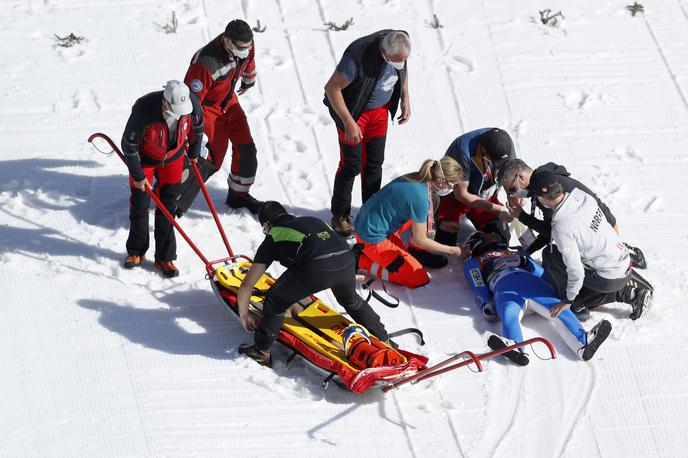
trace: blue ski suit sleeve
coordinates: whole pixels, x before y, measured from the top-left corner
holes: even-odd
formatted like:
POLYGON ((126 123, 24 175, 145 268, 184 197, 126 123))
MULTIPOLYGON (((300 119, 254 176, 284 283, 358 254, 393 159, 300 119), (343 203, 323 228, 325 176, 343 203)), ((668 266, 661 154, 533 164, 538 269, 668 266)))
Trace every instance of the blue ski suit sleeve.
POLYGON ((535 261, 528 255, 526 257, 528 263, 526 267, 533 275, 541 279, 544 273, 544 269, 540 264, 535 261))
POLYGON ((468 284, 473 291, 476 297, 476 304, 482 309, 482 306, 490 301, 490 292, 488 287, 483 280, 479 265, 476 259, 472 258, 465 262, 464 267, 464 273, 468 284))

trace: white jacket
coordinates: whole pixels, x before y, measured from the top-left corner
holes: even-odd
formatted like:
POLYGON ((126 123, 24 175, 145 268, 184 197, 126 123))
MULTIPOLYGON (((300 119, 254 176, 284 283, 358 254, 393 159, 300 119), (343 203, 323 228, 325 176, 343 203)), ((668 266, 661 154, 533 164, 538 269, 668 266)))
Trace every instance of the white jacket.
POLYGON ((572 301, 578 294, 583 284, 585 268, 593 269, 599 276, 608 279, 616 279, 624 277, 630 265, 630 260, 628 252, 624 244, 619 240, 618 235, 607 221, 593 197, 579 189, 573 189, 554 210, 552 221, 552 241, 561 252, 568 276, 566 290, 567 300, 572 301))

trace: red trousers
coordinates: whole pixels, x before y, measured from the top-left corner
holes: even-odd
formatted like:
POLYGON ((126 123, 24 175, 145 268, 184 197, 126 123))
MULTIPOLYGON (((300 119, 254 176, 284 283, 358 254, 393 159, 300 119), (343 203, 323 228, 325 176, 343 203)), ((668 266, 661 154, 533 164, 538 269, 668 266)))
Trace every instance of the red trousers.
POLYGON ((223 113, 214 107, 204 107, 204 132, 208 139, 208 145, 212 159, 212 163, 216 170, 220 168, 225 158, 229 142, 232 142, 232 160, 228 182, 231 191, 241 194, 246 194, 255 180, 257 165, 256 148, 251 133, 246 116, 235 94, 223 113))
POLYGON ((400 234, 411 227, 412 222, 408 221, 404 226, 383 241, 376 244, 370 244, 365 242, 356 235, 357 242, 364 245, 359 261, 359 267, 369 272, 379 278, 394 283, 413 288, 427 284, 430 280, 428 273, 416 258, 408 252, 401 239, 400 234))
MULTIPOLYGON (((478 230, 483 230, 487 222, 499 218, 494 213, 469 207, 455 199, 451 194, 440 198, 440 203, 437 217, 439 222, 446 221, 458 222, 462 217, 467 216, 469 219, 478 230)), ((489 197, 488 201, 501 205, 501 203, 497 198, 489 197)))

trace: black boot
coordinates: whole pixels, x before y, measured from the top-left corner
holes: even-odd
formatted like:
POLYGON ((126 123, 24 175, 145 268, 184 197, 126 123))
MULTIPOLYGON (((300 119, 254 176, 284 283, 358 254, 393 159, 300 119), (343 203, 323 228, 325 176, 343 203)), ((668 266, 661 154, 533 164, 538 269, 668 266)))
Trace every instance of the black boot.
POLYGON ((232 208, 245 208, 249 210, 252 214, 257 214, 259 208, 263 202, 256 199, 248 193, 245 195, 240 195, 235 193, 230 190, 225 203, 232 208))
MULTIPOLYGON (((520 366, 524 366, 528 365, 529 361, 527 355, 519 350, 511 350, 501 354, 505 357, 514 363, 520 366)), ((487 345, 493 350, 496 350, 504 348, 514 343, 510 341, 495 334, 492 334, 488 339, 487 345)))
POLYGON ((408 252, 415 258, 424 266, 430 268, 441 268, 445 267, 448 263, 448 259, 446 256, 432 253, 427 251, 414 248, 409 248, 408 252))
POLYGON ((629 282, 617 295, 617 301, 630 304, 632 308, 632 313, 628 316, 632 320, 636 320, 645 312, 653 295, 652 290, 641 285, 634 286, 633 282, 629 282))
POLYGON ((449 232, 438 228, 435 233, 434 240, 439 243, 450 246, 456 246, 458 238, 458 232, 449 232))
POLYGON ((238 351, 240 354, 244 354, 254 360, 259 364, 263 366, 272 367, 272 360, 270 352, 268 350, 267 352, 257 349, 255 345, 246 343, 240 345, 238 351))
POLYGON ((612 326, 610 322, 606 320, 602 320, 587 333, 587 345, 578 350, 578 355, 582 360, 587 361, 591 359, 601 344, 604 342, 611 332, 612 326))

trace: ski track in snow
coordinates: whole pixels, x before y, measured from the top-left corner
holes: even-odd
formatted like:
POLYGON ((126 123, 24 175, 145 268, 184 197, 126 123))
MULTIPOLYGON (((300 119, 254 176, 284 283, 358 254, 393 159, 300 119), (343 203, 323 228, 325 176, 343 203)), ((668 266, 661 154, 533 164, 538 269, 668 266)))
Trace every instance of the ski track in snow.
MULTIPOLYGON (((0 379, 0 456, 316 456, 357 454, 404 457, 505 456, 569 456, 612 457, 683 456, 688 445, 688 364, 683 356, 688 326, 684 310, 688 216, 685 206, 688 139, 688 2, 657 0, 633 18, 623 5, 608 0, 546 5, 567 17, 555 27, 541 25, 536 6, 508 1, 392 0, 219 0, 31 1, 8 0, 2 13, 0 55, 8 65, 0 79, 0 285, 3 318, 0 322, 0 354, 5 376, 0 379), (491 125, 511 131, 519 153, 531 166, 555 160, 596 191, 615 213, 625 239, 644 249, 651 267, 642 274, 655 284, 656 295, 648 316, 630 322, 627 307, 613 303, 594 313, 593 322, 607 317, 615 328, 592 363, 578 363, 547 320, 529 315, 523 319, 524 336, 544 335, 556 345, 558 359, 545 362, 533 357, 527 368, 512 367, 501 358, 484 362, 485 372, 475 374, 466 368, 398 390, 353 395, 334 386, 321 390, 321 378, 297 360, 286 368, 282 349, 272 371, 236 355, 238 345, 251 339, 216 300, 192 251, 177 237, 179 279, 163 280, 152 266, 152 248, 142 269, 124 272, 121 265, 128 228, 128 185, 120 159, 95 153, 85 140, 91 132, 106 132, 117 142, 135 99, 173 78, 182 79, 190 56, 236 17, 268 26, 255 37, 259 84, 241 98, 259 151, 255 197, 284 201, 294 212, 329 219, 329 198, 339 155, 335 127, 322 103, 323 88, 348 42, 371 31, 391 27, 410 31, 413 49, 410 64, 412 119, 403 126, 390 123, 383 181, 415 169, 424 158, 438 158, 459 133, 491 125), (70 48, 57 48, 52 34, 85 36, 84 43, 70 48), (342 22, 351 16, 355 25, 343 32, 325 30, 324 21, 342 22), (161 29, 175 11, 178 31, 168 35, 161 29), (435 13, 444 27, 433 29, 427 24, 435 13)), ((481 332, 501 330, 476 314, 459 264, 453 260, 447 268, 432 272, 432 284, 415 290, 389 286, 403 301, 397 310, 374 306, 390 330, 416 325, 425 331, 425 348, 408 335, 398 338, 404 346, 437 362, 462 350, 486 351, 481 332)), ((227 211, 223 204, 229 160, 208 184, 234 250, 251 255, 262 239, 256 220, 244 211, 227 211)), ((179 221, 206 254, 216 258, 226 252, 202 199, 179 221)), ((361 201, 358 184, 353 191, 354 214, 361 201)))

